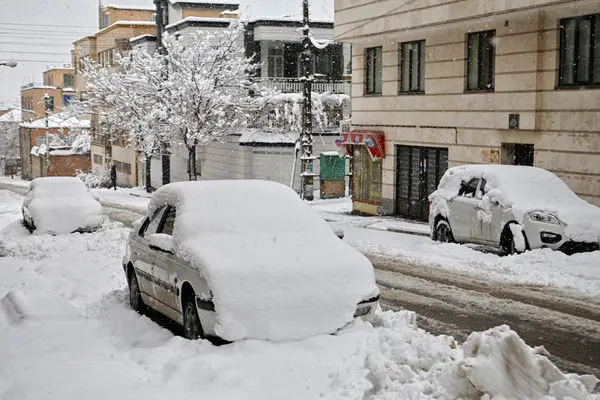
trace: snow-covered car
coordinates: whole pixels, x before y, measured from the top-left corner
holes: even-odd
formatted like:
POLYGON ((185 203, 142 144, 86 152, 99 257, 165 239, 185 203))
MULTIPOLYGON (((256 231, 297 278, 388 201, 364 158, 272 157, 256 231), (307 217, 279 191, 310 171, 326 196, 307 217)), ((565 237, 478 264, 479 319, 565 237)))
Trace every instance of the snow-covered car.
POLYGON ((80 179, 73 177, 45 177, 32 180, 23 201, 22 208, 23 221, 28 229, 37 233, 62 234, 77 232, 91 232, 97 229, 105 222, 100 203, 91 195, 88 189, 80 179))
POLYGON ((216 337, 226 341, 249 339, 274 340, 294 340, 316 335, 334 333, 357 317, 371 320, 378 305, 379 292, 375 282, 373 267, 367 258, 338 238, 325 221, 302 201, 292 189, 278 183, 255 180, 180 182, 162 186, 152 196, 146 217, 137 223, 130 236, 122 262, 129 286, 131 307, 141 313, 148 306, 182 325, 187 338, 216 337))
POLYGON ((599 250, 600 234, 600 209, 579 198, 561 179, 547 170, 525 166, 491 165, 466 165, 449 169, 442 178, 437 190, 429 196, 431 202, 429 219, 432 239, 444 242, 472 243, 495 246, 510 254, 543 247, 560 250, 568 254, 581 251, 599 250))

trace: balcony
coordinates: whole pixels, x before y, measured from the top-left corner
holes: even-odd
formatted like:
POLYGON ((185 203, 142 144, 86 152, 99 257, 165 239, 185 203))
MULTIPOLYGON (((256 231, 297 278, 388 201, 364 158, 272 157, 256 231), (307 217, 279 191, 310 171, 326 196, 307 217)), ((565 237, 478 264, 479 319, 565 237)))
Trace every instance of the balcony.
MULTIPOLYGON (((302 92, 302 81, 298 78, 256 78, 255 81, 260 82, 271 88, 275 88, 284 93, 298 93, 302 92)), ((332 81, 321 81, 317 80, 312 82, 312 92, 321 93, 329 92, 337 94, 344 94, 350 96, 351 82, 346 80, 332 81)))

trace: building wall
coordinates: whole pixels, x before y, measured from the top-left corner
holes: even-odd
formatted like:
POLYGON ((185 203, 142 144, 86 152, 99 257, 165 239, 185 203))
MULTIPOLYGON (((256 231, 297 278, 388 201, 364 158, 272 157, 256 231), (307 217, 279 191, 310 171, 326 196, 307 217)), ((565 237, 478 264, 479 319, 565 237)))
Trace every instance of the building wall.
POLYGON ((557 80, 559 19, 598 12, 597 1, 564 1, 561 5, 548 8, 536 8, 551 1, 482 2, 475 0, 456 2, 442 7, 439 0, 429 7, 390 13, 377 22, 358 28, 359 22, 375 15, 381 15, 389 5, 378 5, 365 1, 336 0, 336 40, 350 40, 353 44, 352 128, 383 130, 386 135, 386 155, 383 166, 383 190, 385 213, 394 212, 396 176, 396 144, 449 148, 449 167, 469 163, 488 163, 494 161, 490 155, 502 151, 502 143, 525 143, 535 145, 534 165, 557 173, 580 197, 600 205, 600 93, 598 89, 556 90, 557 80), (465 93, 466 36, 468 32, 496 30, 495 65, 495 92, 465 93), (398 95, 399 42, 426 40, 425 95, 398 95), (383 45, 382 95, 378 96, 364 96, 365 64, 364 56, 365 48, 383 45), (508 130, 508 116, 513 113, 520 114, 520 130, 508 130), (470 15, 482 15, 478 20, 470 15))
MULTIPOLYGON (((31 155, 31 150, 33 146, 37 145, 38 138, 45 138, 45 128, 35 128, 35 129, 20 127, 19 130, 19 140, 21 163, 22 163, 21 170, 21 175, 23 179, 31 179, 40 176, 41 172, 38 171, 36 176, 33 168, 39 168, 39 166, 35 165, 33 160, 36 156, 31 155)), ((50 128, 48 131, 49 134, 65 135, 65 136, 69 134, 69 129, 65 128, 65 129, 50 128)))
POLYGON ((152 21, 152 17, 156 10, 151 9, 147 10, 119 9, 118 9, 108 6, 104 11, 104 15, 108 15, 109 18, 108 25, 112 24, 118 21, 152 21))
MULTIPOLYGON (((50 155, 50 166, 48 170, 48 176, 75 176, 78 170, 85 171, 90 169, 90 160, 89 155, 50 155)), ((32 156, 32 173, 30 179, 34 179, 42 176, 43 161, 43 157, 32 156)))
POLYGON ((97 61, 96 38, 94 37, 87 37, 74 43, 74 48, 72 52, 72 63, 75 73, 75 89, 78 96, 85 91, 86 84, 84 76, 82 74, 82 70, 83 66, 82 61, 84 59, 88 59, 92 61, 97 61))
POLYGON ((137 156, 134 150, 112 144, 112 156, 111 163, 117 163, 117 185, 130 187, 137 186, 137 156), (129 165, 129 173, 127 173, 125 168, 121 167, 122 164, 129 165))
POLYGON ((21 91, 21 108, 34 111, 37 115, 25 112, 23 114, 23 121, 27 120, 30 121, 45 116, 45 106, 43 98, 46 93, 50 96, 54 98, 54 112, 59 112, 62 107, 62 93, 60 89, 48 86, 49 87, 35 87, 23 89, 21 91))
POLYGON ((103 146, 91 145, 91 156, 90 154, 91 161, 91 169, 93 172, 100 173, 104 171, 106 167, 108 162, 105 158, 105 151, 103 146))
POLYGON ((235 15, 221 15, 221 13, 227 9, 219 8, 197 8, 184 8, 182 11, 183 18, 192 17, 215 18, 235 18, 235 15))
POLYGON ((52 69, 48 70, 43 73, 43 80, 45 85, 54 86, 58 88, 66 88, 64 87, 72 88, 74 85, 65 86, 64 75, 67 74, 74 74, 74 68, 64 68, 62 69, 52 69))
POLYGON ((113 50, 116 48, 116 40, 119 39, 125 38, 129 39, 135 37, 145 34, 154 34, 156 29, 153 25, 117 25, 107 29, 106 29, 96 34, 96 59, 99 59, 99 54, 104 51, 113 50))

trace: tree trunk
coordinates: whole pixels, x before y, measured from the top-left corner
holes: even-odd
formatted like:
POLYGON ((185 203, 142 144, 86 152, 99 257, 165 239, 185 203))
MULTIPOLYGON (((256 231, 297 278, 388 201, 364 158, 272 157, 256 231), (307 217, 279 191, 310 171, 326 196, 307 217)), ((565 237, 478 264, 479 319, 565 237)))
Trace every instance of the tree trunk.
POLYGON ((145 172, 145 189, 147 193, 151 193, 151 162, 152 156, 150 155, 146 155, 145 172))
POLYGON ((196 146, 192 146, 194 147, 188 147, 188 171, 189 181, 193 181, 197 180, 197 175, 196 154, 196 146))
POLYGON ((170 154, 168 153, 163 153, 162 156, 162 184, 165 185, 170 183, 170 154))

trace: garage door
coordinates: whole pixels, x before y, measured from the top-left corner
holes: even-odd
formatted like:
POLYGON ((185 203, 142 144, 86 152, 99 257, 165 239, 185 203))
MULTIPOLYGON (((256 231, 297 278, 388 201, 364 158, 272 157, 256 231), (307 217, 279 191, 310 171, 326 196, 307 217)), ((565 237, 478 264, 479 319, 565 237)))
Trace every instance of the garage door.
POLYGON ((428 196, 436 189, 440 179, 448 168, 448 149, 410 146, 397 146, 396 175, 396 214, 411 219, 427 221, 429 212, 429 205, 428 196))

